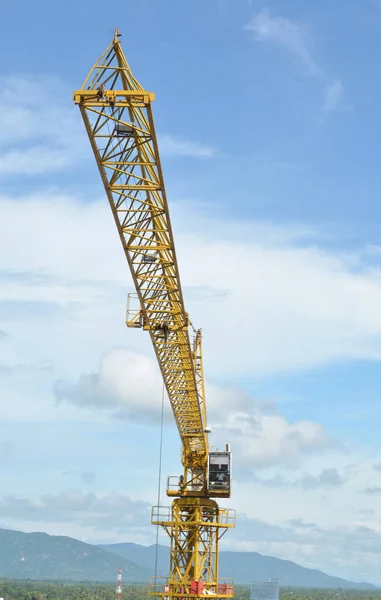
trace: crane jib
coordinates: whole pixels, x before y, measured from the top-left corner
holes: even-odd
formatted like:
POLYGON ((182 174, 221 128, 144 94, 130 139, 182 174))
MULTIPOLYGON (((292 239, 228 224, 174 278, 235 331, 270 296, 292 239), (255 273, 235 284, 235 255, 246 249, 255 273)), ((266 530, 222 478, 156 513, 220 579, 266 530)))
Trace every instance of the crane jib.
POLYGON ((193 463, 192 452, 203 453, 206 462, 208 451, 205 417, 200 405, 193 354, 188 332, 188 316, 185 310, 167 202, 151 108, 154 94, 143 90, 132 75, 119 43, 112 43, 93 69, 81 88, 74 93, 74 100, 80 107, 135 285, 140 307, 140 317, 143 328, 149 331, 181 438, 184 443, 186 461, 193 463), (184 416, 191 415, 195 433, 193 441, 184 416), (110 67, 114 58, 116 65, 110 67), (171 373, 176 370, 176 379, 171 373))

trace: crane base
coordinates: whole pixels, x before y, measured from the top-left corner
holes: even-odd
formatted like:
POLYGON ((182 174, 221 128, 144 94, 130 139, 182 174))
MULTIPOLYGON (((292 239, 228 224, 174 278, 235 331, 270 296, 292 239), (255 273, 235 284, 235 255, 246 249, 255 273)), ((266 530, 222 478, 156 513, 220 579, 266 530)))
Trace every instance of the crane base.
POLYGON ((170 568, 169 577, 152 577, 150 581, 149 595, 165 599, 176 598, 234 598, 234 588, 232 580, 218 580, 218 549, 219 541, 227 530, 235 526, 235 511, 220 508, 216 502, 208 498, 175 498, 171 507, 154 507, 152 511, 152 524, 161 525, 170 537, 170 568))

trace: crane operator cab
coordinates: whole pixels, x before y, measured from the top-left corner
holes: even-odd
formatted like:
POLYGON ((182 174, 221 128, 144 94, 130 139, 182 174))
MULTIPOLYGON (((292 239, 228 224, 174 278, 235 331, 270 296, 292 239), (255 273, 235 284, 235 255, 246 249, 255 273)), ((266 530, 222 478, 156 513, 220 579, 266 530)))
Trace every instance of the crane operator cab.
POLYGON ((227 497, 230 497, 231 485, 231 454, 229 445, 227 445, 225 451, 213 451, 209 453, 208 464, 208 492, 212 495, 227 497))

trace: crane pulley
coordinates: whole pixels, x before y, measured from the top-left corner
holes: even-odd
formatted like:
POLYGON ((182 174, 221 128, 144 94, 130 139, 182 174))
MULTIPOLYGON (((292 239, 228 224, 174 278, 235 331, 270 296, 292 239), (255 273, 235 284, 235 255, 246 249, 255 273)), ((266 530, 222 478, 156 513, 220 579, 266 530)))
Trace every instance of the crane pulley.
POLYGON ((167 494, 176 498, 170 508, 153 507, 152 522, 163 526, 171 538, 171 560, 169 577, 164 583, 152 581, 151 592, 155 596, 181 598, 214 596, 218 598, 230 598, 233 594, 232 584, 218 581, 218 541, 228 528, 235 525, 235 511, 219 508, 214 498, 231 496, 231 458, 229 446, 222 452, 209 452, 207 417, 202 356, 202 332, 193 328, 185 309, 152 111, 153 93, 144 89, 133 76, 121 47, 117 29, 113 40, 90 71, 81 88, 74 92, 74 102, 79 106, 132 276, 136 292, 129 295, 126 322, 129 327, 140 328, 149 332, 182 443, 183 475, 168 480, 167 494))

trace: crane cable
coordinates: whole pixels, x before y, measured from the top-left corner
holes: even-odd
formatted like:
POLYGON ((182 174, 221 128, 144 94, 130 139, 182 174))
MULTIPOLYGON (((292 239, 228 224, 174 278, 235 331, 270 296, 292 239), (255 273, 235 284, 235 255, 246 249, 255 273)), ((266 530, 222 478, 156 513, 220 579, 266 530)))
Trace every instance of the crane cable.
MULTIPOLYGON (((161 494, 161 483, 162 461, 163 433, 164 409, 165 383, 163 379, 162 395, 161 408, 161 415, 160 438, 159 456, 158 475, 157 503, 158 510, 160 506, 161 494)), ((158 550, 159 546, 158 542, 159 536, 159 522, 156 527, 156 536, 155 559, 154 573, 155 575, 155 583, 157 580, 158 558, 158 550)))

